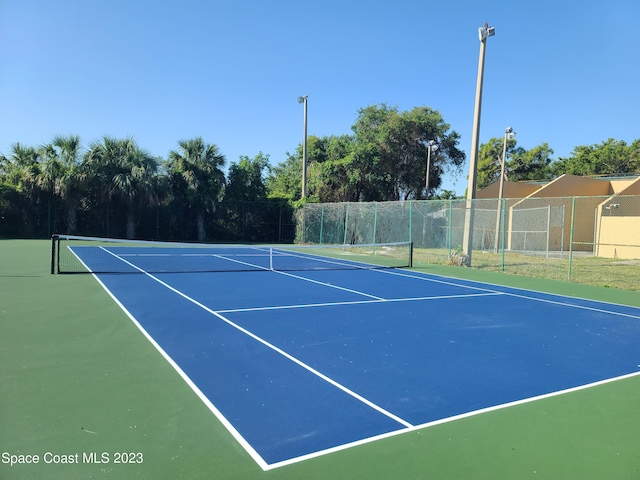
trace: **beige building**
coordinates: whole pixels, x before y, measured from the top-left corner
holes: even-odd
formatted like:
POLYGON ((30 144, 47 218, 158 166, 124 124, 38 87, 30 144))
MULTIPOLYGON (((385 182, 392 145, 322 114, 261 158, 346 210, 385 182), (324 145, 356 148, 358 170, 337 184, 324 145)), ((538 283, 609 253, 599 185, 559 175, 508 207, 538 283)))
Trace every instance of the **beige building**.
MULTIPOLYGON (((614 258, 625 258, 636 259, 640 258, 640 176, 614 178, 610 177, 595 178, 570 175, 564 175, 547 182, 504 182, 502 196, 505 200, 507 211, 506 223, 507 249, 520 249, 521 237, 514 222, 514 212, 519 213, 529 210, 549 208, 549 219, 553 210, 559 213, 554 216, 560 220, 550 221, 547 225, 547 241, 558 249, 566 250, 591 251, 596 256, 614 258)), ((497 199, 499 195, 499 181, 477 192, 476 199, 497 199)))

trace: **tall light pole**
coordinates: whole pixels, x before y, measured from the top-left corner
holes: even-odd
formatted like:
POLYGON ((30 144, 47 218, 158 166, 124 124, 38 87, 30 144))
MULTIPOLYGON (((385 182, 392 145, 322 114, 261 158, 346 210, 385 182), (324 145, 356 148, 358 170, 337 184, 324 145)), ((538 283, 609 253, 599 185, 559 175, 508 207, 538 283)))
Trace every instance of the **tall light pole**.
POLYGON ((304 108, 303 127, 304 125, 303 136, 303 155, 302 178, 302 198, 306 198, 307 188, 306 182, 307 177, 306 173, 307 163, 307 99, 307 95, 297 97, 298 103, 303 104, 304 108))
POLYGON ((428 199, 429 191, 428 193, 429 187, 429 176, 431 159, 431 155, 432 151, 436 151, 438 148, 438 143, 434 140, 430 140, 427 145, 428 151, 426 170, 425 179, 426 198, 428 199))
POLYGON ((465 223, 462 249, 466 257, 465 262, 467 266, 471 265, 473 241, 473 201, 475 197, 477 178, 477 162, 479 143, 479 137, 482 95, 484 64, 486 44, 486 38, 495 35, 495 28, 490 26, 485 22, 484 26, 479 28, 478 32, 480 43, 480 48, 478 69, 474 115, 474 120, 472 134, 472 143, 470 155, 469 178, 467 192, 467 202, 465 216, 465 223))
POLYGON ((504 141, 503 148, 503 152, 501 160, 501 167, 499 189, 497 212, 496 227, 495 232, 494 253, 498 253, 498 246, 500 231, 500 227, 501 211, 503 194, 505 171, 506 155, 507 143, 508 139, 512 139, 515 135, 515 133, 511 127, 507 127, 505 131, 504 141))

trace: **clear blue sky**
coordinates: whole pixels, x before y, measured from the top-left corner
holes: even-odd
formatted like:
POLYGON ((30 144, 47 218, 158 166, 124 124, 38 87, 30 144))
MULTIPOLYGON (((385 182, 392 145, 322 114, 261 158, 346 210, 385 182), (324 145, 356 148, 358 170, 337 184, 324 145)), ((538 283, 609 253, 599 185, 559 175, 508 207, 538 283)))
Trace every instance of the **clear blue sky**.
MULTIPOLYGON (((502 136, 506 126, 513 126, 519 145, 528 150, 546 141, 554 151, 554 158, 569 156, 575 146, 597 144, 609 138, 631 142, 640 136, 640 0, 435 1, 431 0, 362 1, 336 0, 308 1, 280 0, 0 0, 0 153, 9 154, 11 144, 41 145, 57 135, 78 134, 85 146, 105 135, 133 138, 152 154, 165 157, 179 140, 200 136, 217 145, 230 163, 263 152, 277 165, 303 141, 303 109, 296 101, 298 95, 309 95, 308 134, 316 136, 350 134, 359 109, 383 102, 407 111, 417 105, 435 108, 461 137, 460 147, 469 156, 479 49, 477 29, 486 21, 497 30, 487 43, 480 142, 502 136)), ((462 194, 466 187, 466 169, 457 179, 449 177, 444 187, 462 194)))

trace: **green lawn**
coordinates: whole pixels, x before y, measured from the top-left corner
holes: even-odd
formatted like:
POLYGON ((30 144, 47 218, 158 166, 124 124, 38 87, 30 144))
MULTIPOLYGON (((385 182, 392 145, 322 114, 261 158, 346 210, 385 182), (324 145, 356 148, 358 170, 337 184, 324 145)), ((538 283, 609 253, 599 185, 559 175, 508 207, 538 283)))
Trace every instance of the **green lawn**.
MULTIPOLYGON (((480 415, 397 436, 265 472, 260 469, 95 280, 89 275, 49 275, 49 242, 28 240, 1 240, 0 249, 0 479, 14 479, 304 479, 640 479, 640 377, 633 378, 480 415), (10 455, 40 455, 39 464, 9 466, 4 460, 10 455), (46 464, 43 457, 47 452, 72 458, 78 453, 79 464, 46 464), (115 456, 122 452, 141 453, 133 458, 141 463, 115 464, 115 456), (83 463, 83 455, 108 453, 110 463, 83 463)), ((467 269, 441 266, 425 267, 425 271, 560 293, 640 306, 640 293, 467 269)))
MULTIPOLYGON (((566 281, 570 279, 572 283, 609 288, 615 288, 640 292, 640 260, 616 259, 597 257, 576 252, 569 259, 569 252, 564 252, 561 259, 556 252, 548 258, 543 255, 526 255, 514 252, 495 253, 488 251, 473 251, 472 263, 473 269, 488 271, 501 272, 544 279, 566 281)), ((449 251, 445 249, 429 249, 415 248, 413 254, 414 266, 429 266, 435 264, 448 264, 449 251)))

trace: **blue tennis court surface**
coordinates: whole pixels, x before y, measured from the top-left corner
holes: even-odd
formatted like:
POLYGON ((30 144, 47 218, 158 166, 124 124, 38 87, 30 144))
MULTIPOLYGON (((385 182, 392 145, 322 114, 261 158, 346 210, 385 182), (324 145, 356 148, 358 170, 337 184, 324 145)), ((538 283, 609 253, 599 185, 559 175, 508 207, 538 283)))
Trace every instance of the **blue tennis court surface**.
MULTIPOLYGON (((399 269, 354 270, 249 271, 242 273, 182 273, 98 274, 99 281, 263 469, 268 469, 361 443, 474 413, 640 373, 640 309, 440 277, 399 269)), ((148 258, 114 247, 99 249, 122 262, 124 271, 148 270, 148 258)), ((73 251, 90 269, 92 259, 87 246, 73 251)), ((220 251, 215 260, 225 261, 225 252, 220 251)))

